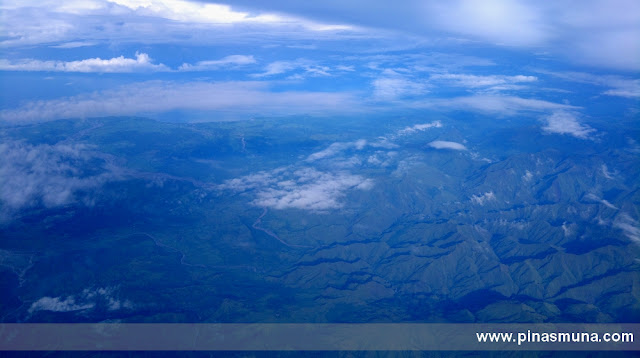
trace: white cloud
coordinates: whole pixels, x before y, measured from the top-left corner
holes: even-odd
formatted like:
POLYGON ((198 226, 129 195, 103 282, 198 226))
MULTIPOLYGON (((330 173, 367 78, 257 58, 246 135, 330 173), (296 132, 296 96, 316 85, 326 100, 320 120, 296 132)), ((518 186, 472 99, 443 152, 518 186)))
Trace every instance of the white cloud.
MULTIPOLYGON (((440 1, 435 0, 394 2, 375 1, 375 6, 366 1, 350 1, 326 0, 321 7, 308 2, 276 1, 268 1, 268 7, 281 12, 296 13, 309 18, 338 18, 347 22, 373 27, 397 30, 401 34, 420 34, 422 39, 447 38, 447 43, 466 44, 473 41, 524 48, 532 51, 549 53, 553 56, 561 56, 573 63, 636 71, 640 68, 640 19, 640 3, 635 0, 583 0, 578 6, 571 0, 542 1, 526 0, 489 0, 480 2, 473 0, 462 0, 440 1)), ((257 6, 252 0, 236 0, 233 4, 244 3, 248 6, 257 6)))
POLYGON ((0 144, 0 201, 2 209, 0 213, 0 219, 9 217, 18 210, 40 204, 49 207, 64 205, 84 199, 83 201, 91 202, 90 197, 86 192, 102 186, 106 181, 118 179, 113 168, 106 162, 99 168, 93 161, 101 159, 101 155, 82 145, 68 145, 64 144, 48 145, 30 145, 14 141, 6 141, 0 144), (89 164, 94 169, 102 169, 100 174, 85 175, 84 171, 89 164))
MULTIPOLYGON (((150 71, 155 72, 161 71, 166 72, 173 70, 163 64, 156 64, 152 63, 152 59, 145 53, 136 53, 136 58, 125 58, 124 56, 108 59, 94 58, 75 61, 44 61, 32 59, 24 59, 15 61, 11 61, 4 59, 0 59, 0 70, 9 71, 39 71, 62 72, 105 73, 121 73, 150 71)), ((222 68, 236 67, 248 65, 256 63, 254 56, 238 55, 231 55, 218 60, 214 60, 200 61, 194 64, 183 63, 178 69, 178 71, 197 71, 214 70, 222 68)))
POLYGON ((51 48, 68 49, 83 47, 94 46, 98 43, 95 42, 85 41, 70 41, 72 42, 68 42, 57 45, 54 45, 50 46, 51 48))
POLYGON ((84 303, 76 303, 75 298, 70 296, 62 300, 62 297, 43 297, 38 300, 31 305, 28 311, 30 314, 37 311, 42 311, 65 312, 84 310, 94 308, 95 304, 90 302, 84 303))
POLYGON ((313 39, 349 37, 362 30, 350 25, 313 21, 302 17, 263 11, 246 12, 236 10, 229 5, 181 0, 125 1, 89 0, 81 1, 25 0, 17 2, 3 2, 0 9, 6 30, 0 45, 7 47, 41 44, 60 46, 71 43, 106 43, 121 42, 163 43, 170 42, 219 44, 222 40, 232 44, 241 41, 259 42, 263 38, 281 39, 283 38, 313 39), (195 30, 199 36, 193 36, 195 30))
MULTIPOLYGON (((518 75, 514 76, 494 75, 490 75, 484 76, 480 75, 458 74, 434 74, 429 78, 432 80, 443 82, 451 85, 472 88, 484 87, 495 86, 512 84, 517 83, 528 83, 537 81, 537 77, 533 76, 518 75)), ((514 87, 507 87, 503 86, 502 89, 514 89, 514 87)))
POLYGON ((68 312, 79 311, 96 308, 98 306, 103 306, 110 311, 133 308, 132 302, 128 300, 120 300, 117 296, 114 288, 108 287, 107 288, 89 289, 85 289, 80 293, 76 295, 72 295, 65 297, 43 297, 32 303, 28 311, 30 315, 38 311, 68 312))
POLYGON ((468 149, 463 145, 457 142, 443 141, 437 140, 439 141, 433 141, 428 144, 431 147, 437 149, 445 149, 458 150, 463 151, 468 149))
POLYGON ((632 218, 632 217, 625 213, 621 213, 621 214, 617 216, 613 223, 613 227, 617 228, 623 231, 626 236, 634 242, 640 244, 640 228, 638 222, 632 218))
POLYGON ((370 189, 373 185, 372 181, 361 176, 344 173, 338 173, 336 174, 319 172, 313 169, 302 169, 294 173, 296 184, 286 180, 278 183, 278 188, 270 188, 257 193, 257 198, 253 201, 254 205, 279 209, 295 208, 299 209, 319 211, 339 208, 343 205, 339 200, 346 195, 346 191, 354 189, 363 190, 370 189))
POLYGON ((585 198, 595 201, 599 202, 611 209, 617 210, 619 209, 608 201, 604 199, 599 198, 598 196, 592 193, 590 193, 586 195, 585 198))
POLYGON ((640 70, 640 3, 634 0, 584 0, 577 7, 572 0, 545 2, 529 0, 486 0, 481 4, 473 0, 431 1, 410 1, 399 4, 377 1, 374 7, 368 2, 327 0, 323 6, 311 2, 235 0, 232 6, 207 2, 179 0, 129 1, 122 0, 48 1, 3 1, 1 10, 7 31, 0 44, 6 46, 41 44, 54 45, 81 41, 107 43, 124 41, 149 43, 170 42, 219 44, 222 38, 229 43, 248 42, 259 44, 267 37, 280 44, 282 38, 309 39, 364 39, 370 43, 384 34, 386 47, 412 48, 417 44, 437 42, 456 45, 478 42, 519 47, 564 58, 575 63, 634 71, 640 70), (225 31, 206 31, 218 28, 225 31))
POLYGON ((392 70, 384 70, 381 77, 377 78, 372 82, 374 99, 383 100, 392 100, 399 99, 403 97, 421 95, 428 93, 428 88, 427 84, 407 78, 400 74, 392 70))
POLYGON ((418 107, 455 110, 464 109, 468 110, 509 115, 513 115, 523 111, 545 112, 550 110, 577 109, 577 107, 565 104, 560 104, 542 100, 534 99, 530 99, 513 96, 489 95, 476 95, 472 96, 448 98, 444 99, 431 99, 413 103, 409 106, 418 107))
POLYGON ((485 192, 484 194, 476 195, 472 195, 471 200, 474 203, 482 206, 483 205, 487 202, 492 201, 496 201, 496 199, 495 194, 491 191, 489 192, 485 192))
POLYGON ((316 77, 331 76, 330 67, 317 64, 316 62, 305 59, 298 59, 294 61, 276 61, 267 65, 264 72, 251 75, 256 78, 273 76, 290 72, 297 70, 302 70, 302 73, 297 73, 293 79, 300 79, 306 76, 316 77))
POLYGON ((256 59, 252 56, 240 55, 230 55, 218 60, 199 61, 195 64, 191 64, 185 63, 180 66, 178 70, 181 71, 194 71, 213 70, 218 69, 224 67, 234 67, 248 65, 256 63, 256 59))
POLYGON ((306 161, 310 162, 334 156, 339 153, 346 150, 351 149, 362 150, 367 144, 367 140, 361 139, 356 141, 350 142, 339 142, 333 143, 327 148, 321 151, 313 153, 307 157, 306 161))
POLYGON ((398 131, 396 135, 406 135, 414 133, 418 131, 424 131, 431 128, 441 128, 442 126, 441 122, 439 121, 434 121, 434 122, 422 124, 417 124, 413 126, 404 128, 404 129, 398 131))
POLYGON ((617 173, 609 172, 608 168, 606 164, 602 164, 601 169, 602 172, 605 178, 610 179, 614 179, 614 177, 616 174, 617 173))
POLYGON ((543 118, 546 124, 542 129, 546 132, 551 133, 571 135, 581 139, 587 139, 596 130, 586 125, 583 125, 579 123, 577 114, 565 111, 557 111, 543 118))
POLYGON ((352 94, 341 92, 336 93, 326 92, 271 92, 267 82, 185 82, 149 81, 122 86, 116 89, 64 98, 29 102, 15 109, 7 109, 0 111, 0 120, 11 122, 43 121, 64 118, 80 118, 158 113, 175 110, 214 111, 220 115, 226 114, 242 118, 253 115, 279 115, 329 113, 341 112, 346 113, 362 110, 361 106, 352 94))
POLYGON ((434 21, 439 27, 454 33, 463 34, 474 38, 478 38, 499 44, 525 46, 539 45, 545 42, 549 35, 544 23, 544 15, 540 7, 526 1, 496 0, 486 0, 480 4, 472 0, 454 0, 443 2, 428 2, 423 5, 425 10, 429 17, 429 21, 434 21))
POLYGON ((305 168, 294 170, 289 168, 276 170, 269 172, 263 172, 227 181, 218 187, 222 190, 230 190, 242 192, 250 192, 254 197, 252 205, 277 209, 287 209, 291 208, 321 212, 327 210, 340 208, 344 205, 341 201, 350 190, 367 190, 373 187, 372 180, 345 172, 330 173, 319 171, 313 168, 305 168))
POLYGON ((315 31, 349 30, 354 28, 348 25, 328 24, 324 24, 290 16, 271 13, 252 14, 247 12, 233 10, 231 6, 223 4, 203 3, 194 1, 176 0, 155 0, 151 1, 123 0, 108 0, 108 2, 115 3, 134 11, 137 15, 157 17, 183 22, 215 24, 235 24, 239 23, 272 24, 278 24, 295 23, 307 29, 315 31))
POLYGON ((573 82, 591 84, 610 88, 601 94, 612 96, 617 96, 629 98, 640 98, 640 80, 622 76, 610 75, 597 75, 581 72, 557 72, 541 70, 538 70, 538 72, 556 77, 565 80, 573 82))
POLYGON ((75 61, 43 61, 32 59, 25 59, 13 62, 5 59, 0 60, 0 70, 9 71, 40 71, 63 72, 80 72, 87 73, 91 72, 106 73, 116 73, 140 71, 167 71, 170 69, 162 64, 153 64, 151 59, 146 53, 136 53, 136 58, 125 58, 124 56, 108 59, 94 58, 75 61))

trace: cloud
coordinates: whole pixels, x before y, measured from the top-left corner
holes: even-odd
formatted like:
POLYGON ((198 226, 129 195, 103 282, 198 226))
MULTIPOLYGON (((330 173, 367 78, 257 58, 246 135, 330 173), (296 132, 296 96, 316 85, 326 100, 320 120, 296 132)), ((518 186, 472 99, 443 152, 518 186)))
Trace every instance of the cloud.
MULTIPOLYGON (((633 71, 640 69, 640 12, 640 3, 634 0, 584 0, 577 6, 572 0, 559 0, 551 2, 544 2, 529 0, 490 0, 479 3, 473 0, 427 1, 404 1, 401 6, 393 2, 356 0, 347 2, 336 0, 325 0, 321 5, 310 2, 295 2, 284 0, 275 0, 259 5, 273 10, 326 21, 330 20, 356 24, 363 27, 391 29, 402 35, 417 35, 424 39, 439 39, 450 44, 484 43, 521 48, 538 52, 543 51, 576 63, 633 71)), ((234 4, 256 8, 256 3, 251 0, 235 0, 234 4)))
POLYGON ((94 42, 86 41, 70 41, 72 42, 68 42, 57 45, 53 45, 49 47, 53 48, 66 49, 70 49, 82 47, 94 46, 98 43, 94 42))
POLYGON ((508 115, 513 115, 523 111, 529 111, 542 112, 557 109, 573 109, 580 108, 571 105, 561 104, 535 99, 530 99, 512 96, 494 95, 472 95, 474 96, 443 98, 431 98, 417 102, 407 103, 407 106, 418 108, 431 108, 449 110, 467 110, 491 113, 496 113, 508 115))
POLYGON ((613 223, 613 227, 617 228, 623 231, 624 235, 626 236, 634 242, 640 244, 640 228, 637 221, 632 218, 632 217, 625 213, 621 213, 621 214, 617 216, 613 223))
POLYGON ((200 61, 195 64, 191 64, 185 63, 180 66, 178 70, 181 71, 195 71, 212 70, 219 69, 225 67, 235 67, 253 64, 257 63, 253 56, 239 55, 231 55, 223 58, 219 60, 200 61))
POLYGON ((608 168, 606 164, 602 164, 601 169, 603 176, 608 179, 614 179, 614 176, 618 173, 613 172, 609 172, 608 168))
POLYGON ((428 144, 431 147, 437 149, 447 149, 464 151, 468 149, 463 145, 457 142, 443 141, 437 140, 439 141, 433 141, 428 144))
MULTIPOLYGON (((450 85, 472 88, 506 85, 517 83, 528 83, 537 81, 537 77, 533 76, 518 75, 514 76, 494 75, 480 76, 482 75, 456 74, 434 74, 429 78, 436 81, 445 82, 450 85)), ((510 87, 502 87, 506 89, 510 87)))
POLYGON ((42 311, 65 312, 84 310, 93 308, 96 305, 93 303, 76 303, 75 298, 71 296, 64 299, 61 297, 43 297, 38 300, 31 305, 28 311, 30 314, 37 311, 42 311))
POLYGON ((367 140, 361 139, 356 141, 350 142, 339 142, 333 143, 327 148, 321 151, 313 153, 307 157, 306 161, 310 162, 334 156, 339 153, 346 150, 351 149, 362 150, 367 144, 367 140))
POLYGON ((28 311, 29 314, 39 311, 65 312, 82 311, 99 307, 103 307, 110 311, 115 311, 123 309, 129 309, 133 308, 132 302, 128 300, 121 300, 118 298, 114 288, 110 287, 105 288, 89 289, 85 289, 80 293, 76 295, 71 295, 66 297, 53 297, 45 296, 32 303, 28 311))
POLYGON ((585 196, 586 200, 587 199, 599 202, 611 209, 617 210, 619 209, 608 201, 604 199, 599 198, 598 196, 592 193, 590 193, 585 196))
POLYGON ((330 69, 328 66, 319 65, 316 62, 305 59, 298 59, 294 61, 276 61, 267 65, 264 71, 265 72, 253 74, 252 77, 260 78, 283 74, 297 70, 302 70, 302 73, 297 73, 293 79, 299 79, 304 78, 304 76, 318 77, 327 76, 331 76, 330 69))
POLYGON ((153 64, 150 57, 144 53, 136 53, 136 59, 120 56, 116 58, 106 59, 96 58, 74 61, 43 61, 32 59, 25 59, 14 62, 4 59, 0 60, 0 70, 7 71, 37 71, 60 72, 78 72, 89 73, 93 72, 104 73, 122 73, 138 71, 167 71, 170 69, 162 64, 153 64))
POLYGON ((429 16, 429 21, 434 21, 437 26, 442 29, 499 44, 522 46, 531 46, 543 44, 550 37, 544 23, 545 15, 540 7, 527 1, 495 0, 486 0, 480 5, 474 0, 455 0, 443 2, 426 2, 423 9, 429 16))
POLYGON ((175 110, 214 111, 219 114, 224 113, 241 117, 259 115, 321 114, 340 112, 345 114, 363 109, 353 94, 345 92, 320 92, 292 91, 270 92, 269 83, 263 82, 187 82, 149 81, 122 86, 116 89, 51 100, 33 101, 14 109, 7 109, 0 111, 0 120, 11 122, 23 122, 52 120, 62 118, 79 118, 160 113, 175 110))
POLYGON ((47 145, 30 145, 15 141, 4 141, 0 146, 0 201, 1 205, 0 218, 6 219, 19 210, 38 205, 53 207, 79 202, 91 204, 91 195, 87 193, 94 190, 110 180, 116 180, 118 176, 110 165, 106 163, 100 154, 92 151, 84 145, 69 145, 65 144, 47 145), (99 173, 84 172, 90 167, 93 172, 96 168, 96 160, 103 161, 102 166, 98 166, 99 173))
POLYGON ((383 71, 382 76, 376 79, 372 82, 374 99, 385 101, 391 101, 405 97, 421 95, 428 93, 428 84, 408 78, 395 71, 387 69, 383 71))
POLYGON ((487 202, 492 201, 496 201, 496 199, 495 194, 491 191, 489 192, 485 192, 484 194, 476 195, 472 195, 471 200, 474 203, 482 206, 487 202))
POLYGON ((564 111, 557 111, 543 118, 546 124, 542 129, 547 133, 566 134, 582 139, 588 139, 590 135, 596 130, 588 126, 580 124, 578 120, 578 116, 576 113, 564 111))
POLYGON ((565 80, 578 83, 583 83, 606 87, 610 88, 601 94, 612 96, 617 96, 629 98, 640 98, 640 79, 632 79, 627 77, 614 75, 597 75, 581 72, 574 72, 570 71, 566 72, 558 72, 542 70, 537 70, 537 72, 553 76, 565 80))
POLYGON ((158 17, 176 21, 194 23, 221 24, 235 24, 239 23, 260 24, 278 24, 295 23, 307 29, 315 31, 348 30, 352 28, 351 26, 335 24, 324 24, 285 15, 272 13, 251 14, 251 13, 233 10, 231 6, 223 4, 203 3, 193 1, 175 0, 160 0, 148 1, 126 0, 108 0, 108 2, 114 3, 132 10, 137 14, 141 16, 147 16, 158 17))
POLYGON ((404 129, 397 131, 397 135, 403 136, 401 135, 406 135, 414 133, 418 131, 424 131, 431 128, 441 128, 442 126, 441 122, 439 121, 434 121, 434 122, 422 124, 417 124, 413 126, 404 128, 404 129))
POLYGON ((430 108, 454 110, 458 110, 463 109, 467 110, 508 115, 513 115, 523 111, 544 112, 551 110, 576 109, 580 107, 564 104, 560 104, 543 100, 523 98, 514 96, 492 95, 476 95, 472 96, 434 99, 425 100, 409 104, 409 106, 420 108, 430 108))
POLYGON ((385 152, 383 151, 377 151, 372 155, 367 158, 367 163, 373 165, 382 167, 386 167, 390 165, 394 162, 394 159, 398 156, 398 152, 394 151, 385 152))
POLYGON ((219 190, 230 190, 250 193, 254 198, 251 203, 256 206, 277 209, 298 209, 323 212, 327 210, 340 208, 344 205, 341 201, 350 190, 367 190, 373 187, 373 181, 364 177, 344 172, 331 173, 319 171, 313 168, 292 169, 288 168, 282 168, 269 172, 262 172, 226 181, 219 186, 219 190))
POLYGON ((177 43, 218 44, 222 41, 235 44, 240 41, 259 42, 265 38, 279 39, 288 38, 320 40, 324 37, 333 39, 360 31, 354 26, 316 21, 280 13, 260 11, 239 11, 228 5, 208 3, 197 1, 173 0, 134 1, 120 0, 93 0, 66 2, 47 0, 40 1, 26 0, 3 2, 0 8, 7 31, 0 42, 0 46, 9 47, 42 44, 48 44, 54 46, 82 42, 102 44, 110 44, 119 42, 158 43, 177 43), (193 36, 196 31, 199 36, 193 36))
POLYGON ((339 200, 346 195, 346 191, 352 189, 365 190, 370 189, 373 185, 372 181, 361 176, 344 173, 336 173, 338 174, 320 172, 314 169, 307 168, 299 170, 293 173, 294 177, 294 181, 280 181, 277 188, 271 188, 257 192, 257 198, 252 202, 257 206, 268 207, 279 209, 295 208, 299 209, 319 211, 339 208, 344 205, 339 200))

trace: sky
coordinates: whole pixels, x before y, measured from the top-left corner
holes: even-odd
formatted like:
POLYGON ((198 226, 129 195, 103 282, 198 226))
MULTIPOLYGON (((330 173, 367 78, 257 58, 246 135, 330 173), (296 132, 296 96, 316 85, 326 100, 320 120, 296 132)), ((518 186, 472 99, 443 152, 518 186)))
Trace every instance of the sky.
MULTIPOLYGON (((2 87, 0 123, 9 124, 31 123, 58 119, 112 116, 139 116, 176 121, 231 120, 298 115, 360 115, 414 111, 465 111, 503 118, 526 114, 538 117, 542 131, 588 140, 596 135, 588 120, 597 108, 614 106, 620 115, 637 117, 640 95, 640 3, 632 0, 582 1, 468 0, 434 1, 267 1, 240 0, 231 2, 172 0, 0 1, 0 83, 2 87)), ((441 147, 452 144, 431 143, 441 147)))

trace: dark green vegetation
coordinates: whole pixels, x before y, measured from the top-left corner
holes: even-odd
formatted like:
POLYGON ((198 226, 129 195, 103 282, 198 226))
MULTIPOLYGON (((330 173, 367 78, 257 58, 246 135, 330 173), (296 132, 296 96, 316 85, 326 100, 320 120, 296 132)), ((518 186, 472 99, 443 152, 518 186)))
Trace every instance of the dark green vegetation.
POLYGON ((22 198, 12 198, 3 190, 0 231, 0 312, 3 322, 66 322, 115 320, 142 322, 635 322, 640 318, 639 150, 637 126, 621 131, 601 123, 594 141, 543 133, 537 120, 511 121, 478 117, 459 120, 422 115, 419 119, 324 119, 302 118, 174 125, 140 118, 112 118, 55 121, 43 124, 2 128, 0 135, 5 156, 0 179, 6 189, 17 177, 26 188, 22 198), (463 143, 468 150, 434 149, 427 144, 436 140, 463 143), (404 128, 440 120, 441 127, 402 132, 404 128))

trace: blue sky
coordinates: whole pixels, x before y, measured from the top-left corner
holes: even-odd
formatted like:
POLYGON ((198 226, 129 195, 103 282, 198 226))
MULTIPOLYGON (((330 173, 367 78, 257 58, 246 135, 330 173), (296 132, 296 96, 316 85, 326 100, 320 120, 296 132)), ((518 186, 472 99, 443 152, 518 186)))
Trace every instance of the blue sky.
POLYGON ((466 111, 508 117, 526 113, 540 118, 542 130, 587 139, 596 134, 588 123, 592 107, 599 103, 619 115, 637 117, 640 94, 640 4, 636 1, 563 1, 545 2, 516 0, 458 1, 338 1, 308 2, 239 0, 229 3, 177 0, 140 0, 28 1, 1 2, 0 71, 2 90, 0 122, 25 123, 65 118, 131 115, 180 120, 225 119, 245 119, 257 116, 379 114, 409 110, 466 111))

